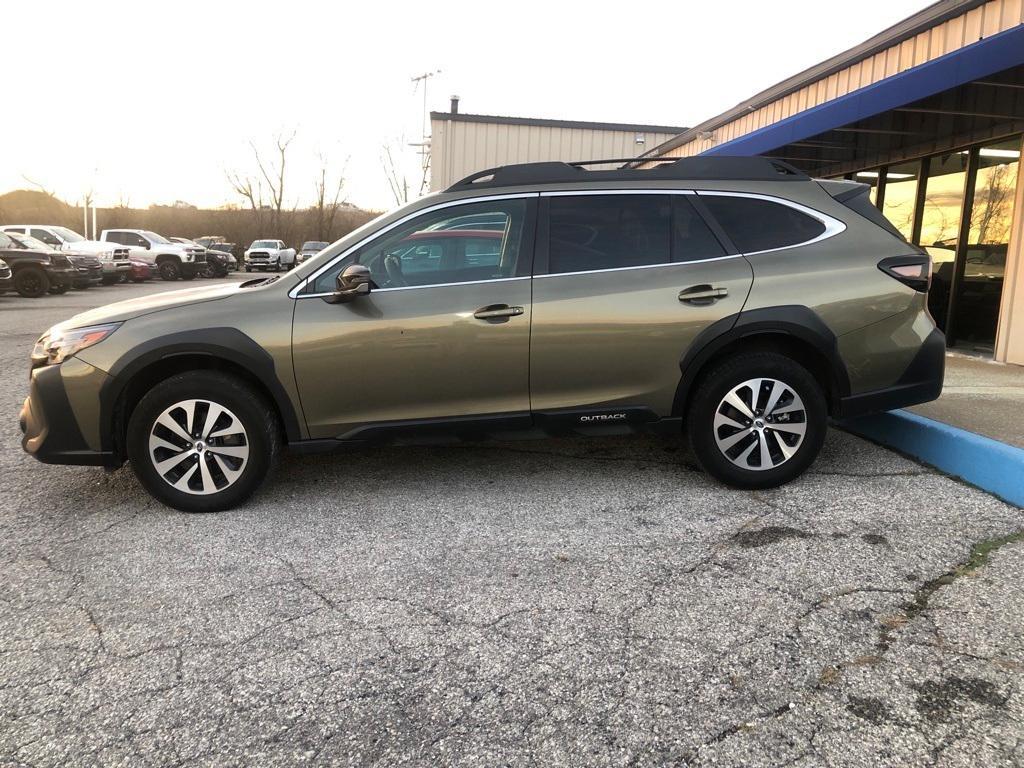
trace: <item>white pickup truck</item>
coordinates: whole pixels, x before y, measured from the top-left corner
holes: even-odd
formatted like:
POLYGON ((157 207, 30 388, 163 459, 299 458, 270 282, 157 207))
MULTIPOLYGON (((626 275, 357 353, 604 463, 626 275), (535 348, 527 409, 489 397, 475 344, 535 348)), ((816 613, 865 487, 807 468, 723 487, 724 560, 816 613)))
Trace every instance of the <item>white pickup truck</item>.
POLYGON ((283 269, 290 269, 296 264, 296 252, 294 248, 287 248, 282 240, 255 240, 244 253, 246 272, 251 272, 255 269, 279 271, 283 269))
POLYGON ((112 284, 120 281, 123 275, 131 273, 131 264, 128 248, 107 242, 89 240, 71 229, 57 225, 29 225, 13 224, 0 227, 0 231, 31 236, 54 248, 69 252, 74 252, 93 255, 99 259, 102 269, 102 279, 105 284, 112 284))
POLYGON ((162 279, 171 281, 179 279, 193 280, 205 266, 206 258, 206 250, 200 246, 175 243, 152 231, 135 229, 110 229, 101 231, 101 240, 108 243, 115 243, 129 248, 131 257, 146 262, 158 271, 162 279))

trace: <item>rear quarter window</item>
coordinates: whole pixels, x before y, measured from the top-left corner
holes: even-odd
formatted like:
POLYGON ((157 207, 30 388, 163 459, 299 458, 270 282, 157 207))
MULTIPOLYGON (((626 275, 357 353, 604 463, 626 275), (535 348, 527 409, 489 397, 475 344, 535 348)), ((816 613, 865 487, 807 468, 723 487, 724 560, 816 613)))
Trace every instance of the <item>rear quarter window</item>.
POLYGON ((825 224, 820 220, 784 204, 757 198, 708 194, 700 198, 738 250, 743 254, 789 247, 805 243, 818 237, 826 230, 825 224))

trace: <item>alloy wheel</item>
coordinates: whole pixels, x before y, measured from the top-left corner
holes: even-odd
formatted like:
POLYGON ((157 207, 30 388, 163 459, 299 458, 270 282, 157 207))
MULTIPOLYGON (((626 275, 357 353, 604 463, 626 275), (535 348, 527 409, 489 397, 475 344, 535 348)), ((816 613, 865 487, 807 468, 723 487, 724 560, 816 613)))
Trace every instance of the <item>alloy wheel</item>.
POLYGON ((235 483, 242 474, 249 459, 249 443, 246 430, 236 415, 225 407, 209 400, 193 399, 175 403, 158 416, 151 428, 148 447, 150 460, 158 475, 173 488, 189 494, 206 495, 221 492, 235 483))
POLYGON ((721 400, 716 411, 713 425, 715 441, 720 451, 734 464, 744 469, 758 471, 774 469, 792 458, 803 443, 807 426, 807 414, 803 401, 793 388, 784 382, 771 378, 758 378, 745 381, 732 389, 721 400))

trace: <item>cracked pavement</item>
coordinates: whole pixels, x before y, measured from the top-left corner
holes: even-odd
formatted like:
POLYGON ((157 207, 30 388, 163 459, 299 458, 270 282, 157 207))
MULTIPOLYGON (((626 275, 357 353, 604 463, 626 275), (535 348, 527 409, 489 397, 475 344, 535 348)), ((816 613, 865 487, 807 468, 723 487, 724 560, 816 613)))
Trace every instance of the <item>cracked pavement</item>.
POLYGON ((235 765, 995 766, 1024 764, 1023 511, 850 435, 831 431, 822 457, 801 481, 767 493, 727 491, 695 470, 678 440, 647 437, 367 449, 328 456, 287 457, 272 482, 243 509, 203 517, 177 513, 151 501, 127 469, 108 475, 96 469, 43 466, 21 453, 15 417, 26 390, 27 354, 37 333, 81 308, 164 289, 162 285, 98 289, 35 301, 0 296, 0 413, 0 530, 0 766, 235 765))

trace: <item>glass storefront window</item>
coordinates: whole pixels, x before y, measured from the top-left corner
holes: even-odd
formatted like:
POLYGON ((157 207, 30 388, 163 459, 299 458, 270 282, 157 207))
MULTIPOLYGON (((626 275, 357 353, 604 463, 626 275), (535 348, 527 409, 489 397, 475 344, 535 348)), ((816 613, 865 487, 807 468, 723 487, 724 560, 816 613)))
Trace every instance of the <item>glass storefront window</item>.
POLYGON ((980 147, 978 153, 974 197, 965 249, 963 278, 955 304, 955 331, 957 343, 989 351, 994 347, 1019 167, 1021 143, 1019 139, 980 147))
POLYGON ((914 223, 914 215, 920 169, 920 162, 916 161, 888 167, 886 171, 882 210, 887 219, 910 241, 914 223))
POLYGON ((968 156, 966 151, 931 157, 926 184, 920 236, 917 243, 928 251, 933 260, 933 273, 932 286, 929 296, 929 308, 939 327, 946 330, 950 291, 955 267, 955 260, 965 189, 968 156))

